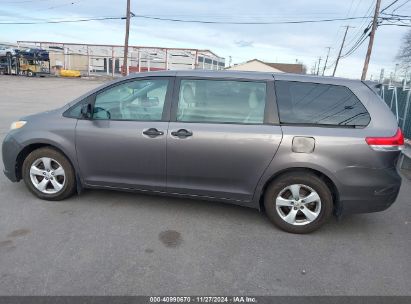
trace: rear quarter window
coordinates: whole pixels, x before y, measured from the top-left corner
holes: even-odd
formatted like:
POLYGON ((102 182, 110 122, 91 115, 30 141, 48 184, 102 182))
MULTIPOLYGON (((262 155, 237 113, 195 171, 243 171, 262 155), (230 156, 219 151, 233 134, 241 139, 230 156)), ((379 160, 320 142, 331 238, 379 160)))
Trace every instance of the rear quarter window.
POLYGON ((280 122, 286 124, 298 124, 325 125, 345 127, 364 127, 368 125, 370 121, 370 115, 364 106, 351 90, 344 86, 325 84, 301 82, 285 81, 275 81, 276 94, 279 111, 280 122))

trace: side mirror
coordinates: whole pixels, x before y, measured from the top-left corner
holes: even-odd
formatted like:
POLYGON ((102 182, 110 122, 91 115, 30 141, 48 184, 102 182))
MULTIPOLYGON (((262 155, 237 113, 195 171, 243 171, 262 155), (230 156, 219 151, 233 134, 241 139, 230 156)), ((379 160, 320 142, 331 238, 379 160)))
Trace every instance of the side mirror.
POLYGON ((89 119, 92 117, 92 109, 91 104, 87 103, 88 104, 84 104, 81 108, 81 114, 82 118, 89 119))

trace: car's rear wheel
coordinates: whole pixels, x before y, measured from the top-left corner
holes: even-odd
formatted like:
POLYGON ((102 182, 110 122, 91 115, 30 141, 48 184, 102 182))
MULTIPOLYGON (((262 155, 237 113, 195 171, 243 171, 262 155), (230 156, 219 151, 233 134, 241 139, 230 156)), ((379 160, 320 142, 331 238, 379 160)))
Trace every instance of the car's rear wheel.
POLYGON ((283 174, 273 181, 268 187, 265 193, 264 200, 264 205, 267 216, 276 226, 288 232, 295 233, 309 233, 321 227, 328 219, 331 216, 333 208, 333 199, 329 188, 323 180, 314 174, 302 171, 283 174))
POLYGON ((29 190, 39 198, 47 200, 61 200, 70 196, 75 192, 76 186, 74 169, 66 157, 56 150, 48 147, 44 147, 33 151, 27 156, 23 163, 22 171, 24 181, 29 190))

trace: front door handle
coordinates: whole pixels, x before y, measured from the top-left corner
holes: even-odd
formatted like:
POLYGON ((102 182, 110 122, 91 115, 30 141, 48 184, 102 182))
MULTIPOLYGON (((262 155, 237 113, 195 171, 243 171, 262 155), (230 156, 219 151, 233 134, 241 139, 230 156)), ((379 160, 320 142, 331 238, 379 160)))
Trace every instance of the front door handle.
POLYGON ((160 131, 155 128, 148 128, 150 129, 145 129, 143 132, 143 134, 148 136, 150 137, 154 137, 164 135, 164 132, 162 131, 160 131))
POLYGON ((190 131, 185 129, 180 129, 177 131, 173 131, 172 130, 171 135, 176 137, 183 138, 188 137, 193 135, 194 134, 190 131))

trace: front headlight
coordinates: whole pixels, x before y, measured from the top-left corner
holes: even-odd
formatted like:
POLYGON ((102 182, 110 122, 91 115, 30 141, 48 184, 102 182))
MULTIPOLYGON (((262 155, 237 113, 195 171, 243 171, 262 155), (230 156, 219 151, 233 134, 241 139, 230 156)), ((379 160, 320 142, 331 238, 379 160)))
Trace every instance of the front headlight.
POLYGON ((27 122, 25 121, 15 121, 17 122, 13 122, 10 127, 10 130, 18 129, 23 127, 27 122))

